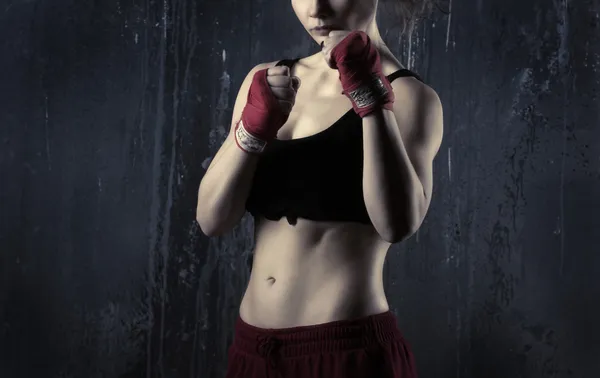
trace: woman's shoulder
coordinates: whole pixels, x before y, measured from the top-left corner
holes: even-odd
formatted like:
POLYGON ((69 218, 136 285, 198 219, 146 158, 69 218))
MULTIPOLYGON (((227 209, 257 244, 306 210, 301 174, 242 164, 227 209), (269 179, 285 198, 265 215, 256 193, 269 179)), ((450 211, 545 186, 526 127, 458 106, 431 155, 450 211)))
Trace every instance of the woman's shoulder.
POLYGON ((415 94, 427 92, 436 92, 433 88, 429 86, 416 70, 404 66, 396 59, 390 59, 382 58, 382 70, 385 75, 391 79, 391 85, 396 96, 402 98, 407 101, 415 98, 415 94))
POLYGON ((394 108, 394 113, 399 114, 410 115, 412 108, 415 113, 424 109, 430 110, 441 107, 441 102, 438 94, 433 87, 429 85, 421 77, 417 71, 411 68, 406 68, 395 59, 382 59, 382 65, 383 73, 388 76, 392 75, 392 80, 390 84, 393 89, 395 97, 394 108))

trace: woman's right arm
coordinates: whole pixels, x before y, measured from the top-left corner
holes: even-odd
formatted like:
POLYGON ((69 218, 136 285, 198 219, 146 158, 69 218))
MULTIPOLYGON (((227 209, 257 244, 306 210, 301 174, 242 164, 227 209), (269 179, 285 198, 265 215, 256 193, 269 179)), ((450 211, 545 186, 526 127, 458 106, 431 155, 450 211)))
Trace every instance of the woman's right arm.
POLYGON ((234 106, 230 131, 226 139, 211 162, 199 186, 196 219, 204 233, 209 236, 217 236, 232 229, 240 220, 245 212, 245 203, 249 193, 259 157, 245 152, 236 145, 234 134, 235 126, 240 119, 245 106, 249 89, 255 72, 272 66, 272 63, 265 63, 255 66, 247 75, 238 92, 234 106))

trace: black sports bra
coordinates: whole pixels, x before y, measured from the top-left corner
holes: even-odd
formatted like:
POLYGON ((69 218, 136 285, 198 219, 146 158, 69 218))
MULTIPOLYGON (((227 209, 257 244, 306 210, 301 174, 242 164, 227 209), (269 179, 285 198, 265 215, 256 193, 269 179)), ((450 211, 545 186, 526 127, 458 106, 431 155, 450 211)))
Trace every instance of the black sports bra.
MULTIPOLYGON (((298 217, 318 221, 341 221, 371 224, 364 202, 362 187, 363 159, 363 143, 362 120, 352 108, 327 129, 310 136, 288 140, 274 140, 268 144, 259 160, 249 195, 246 202, 246 209, 254 216, 261 215, 270 220, 278 220, 285 216, 290 224, 295 224, 298 217)), ((401 69, 387 76, 390 82, 399 77, 412 76, 422 81, 418 75, 407 69, 401 69)), ((298 59, 290 60, 278 61, 277 66, 284 64, 291 68, 298 59)))

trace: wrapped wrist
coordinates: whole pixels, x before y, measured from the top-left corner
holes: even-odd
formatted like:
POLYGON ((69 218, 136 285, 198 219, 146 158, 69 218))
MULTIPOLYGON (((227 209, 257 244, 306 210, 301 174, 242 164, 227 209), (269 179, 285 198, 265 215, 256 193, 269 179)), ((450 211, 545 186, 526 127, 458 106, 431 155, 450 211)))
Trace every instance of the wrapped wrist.
POLYGON ((253 135, 244 128, 242 120, 240 120, 237 124, 235 128, 234 136, 237 146, 244 151, 248 153, 255 154, 261 154, 264 150, 268 142, 264 140, 253 135))
POLYGON ((363 81, 358 85, 351 89, 345 89, 343 93, 351 100, 354 111, 362 118, 380 107, 391 109, 395 99, 394 94, 388 79, 383 74, 372 74, 368 79, 363 81))

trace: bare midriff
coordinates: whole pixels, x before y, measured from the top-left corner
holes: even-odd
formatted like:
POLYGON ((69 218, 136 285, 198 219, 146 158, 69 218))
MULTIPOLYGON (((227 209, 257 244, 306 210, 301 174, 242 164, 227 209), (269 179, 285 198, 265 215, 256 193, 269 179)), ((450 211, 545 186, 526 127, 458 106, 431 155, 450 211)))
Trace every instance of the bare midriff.
POLYGON ((240 316, 246 323, 263 328, 284 328, 320 324, 338 320, 350 319, 382 313, 389 309, 384 290, 382 277, 384 260, 390 244, 380 238, 373 226, 351 222, 318 222, 299 218, 292 226, 285 217, 278 221, 271 221, 258 217, 255 221, 255 248, 251 276, 240 306, 240 316))

